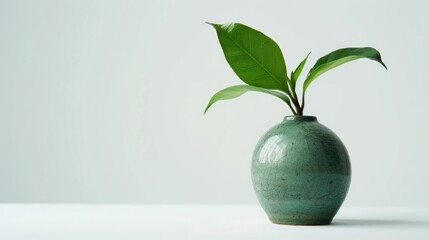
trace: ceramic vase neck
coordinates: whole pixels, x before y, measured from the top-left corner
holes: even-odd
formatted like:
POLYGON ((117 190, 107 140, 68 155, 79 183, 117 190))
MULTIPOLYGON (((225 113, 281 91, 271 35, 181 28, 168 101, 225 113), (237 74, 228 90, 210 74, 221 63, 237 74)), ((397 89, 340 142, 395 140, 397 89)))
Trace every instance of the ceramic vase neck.
POLYGON ((302 121, 306 122, 313 121, 317 121, 317 117, 313 116, 304 116, 292 115, 290 116, 286 116, 284 117, 284 121, 302 121))

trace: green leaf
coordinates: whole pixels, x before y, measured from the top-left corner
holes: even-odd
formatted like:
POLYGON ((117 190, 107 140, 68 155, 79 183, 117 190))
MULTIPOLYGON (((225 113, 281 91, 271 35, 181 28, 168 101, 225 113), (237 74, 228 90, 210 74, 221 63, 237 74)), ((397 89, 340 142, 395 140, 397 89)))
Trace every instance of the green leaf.
POLYGON ((245 85, 235 85, 237 86, 232 86, 222 90, 213 95, 208 104, 204 112, 205 114, 207 111, 215 102, 223 100, 233 99, 238 97, 249 91, 260 92, 269 94, 275 96, 279 98, 285 102, 291 107, 290 101, 289 97, 282 93, 273 90, 269 90, 253 86, 245 85))
POLYGON ((299 64, 295 71, 292 72, 291 77, 291 85, 293 90, 295 90, 296 83, 305 65, 307 59, 310 54, 309 52, 303 61, 299 64))
POLYGON ((382 62, 380 53, 376 49, 369 47, 363 48, 346 48, 337 50, 332 52, 321 58, 317 61, 313 67, 309 72, 303 86, 303 91, 305 92, 309 85, 318 77, 322 74, 329 70, 348 62, 351 61, 362 58, 365 58, 376 61, 383 65, 387 69, 386 65, 382 62))
POLYGON ((239 23, 219 24, 208 23, 215 28, 221 46, 227 61, 233 70, 241 80, 249 85, 263 88, 280 90, 290 95, 287 83, 287 72, 285 62, 281 51, 278 45, 271 39, 259 31, 239 23))

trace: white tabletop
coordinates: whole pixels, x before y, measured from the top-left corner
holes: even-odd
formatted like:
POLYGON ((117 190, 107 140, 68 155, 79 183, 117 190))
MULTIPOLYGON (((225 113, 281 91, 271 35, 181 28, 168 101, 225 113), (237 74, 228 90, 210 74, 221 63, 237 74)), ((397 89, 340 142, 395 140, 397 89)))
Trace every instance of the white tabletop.
POLYGON ((33 240, 40 239, 46 240, 55 239, 137 239, 141 240, 158 239, 266 239, 366 239, 429 239, 429 209, 407 208, 342 208, 331 225, 321 226, 296 226, 278 225, 270 223, 261 208, 257 205, 125 205, 121 204, 115 205, 106 204, 102 205, 90 204, 0 204, 0 239, 29 239, 33 240))

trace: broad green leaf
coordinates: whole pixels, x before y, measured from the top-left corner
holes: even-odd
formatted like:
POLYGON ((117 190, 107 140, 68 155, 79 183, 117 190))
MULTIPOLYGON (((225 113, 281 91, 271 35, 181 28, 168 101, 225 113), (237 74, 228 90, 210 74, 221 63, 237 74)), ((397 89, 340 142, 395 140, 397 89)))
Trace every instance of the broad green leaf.
POLYGON ((269 94, 275 96, 279 98, 285 102, 291 107, 290 101, 289 97, 282 93, 273 90, 269 90, 253 86, 247 85, 235 85, 237 86, 232 86, 222 90, 213 95, 208 104, 204 112, 205 114, 207 111, 215 102, 223 100, 233 99, 238 97, 249 91, 260 92, 269 94))
POLYGON ((310 54, 309 52, 303 61, 302 59, 302 61, 295 70, 291 74, 291 81, 292 89, 295 90, 296 83, 305 65, 307 59, 310 54))
POLYGON ((348 62, 351 61, 362 58, 367 58, 378 62, 384 66, 387 69, 386 65, 382 62, 380 53, 376 49, 369 47, 363 48, 346 48, 337 50, 332 52, 321 58, 317 61, 313 67, 309 72, 303 86, 303 91, 305 92, 309 85, 318 77, 322 74, 329 70, 348 62))
POLYGON ((290 95, 287 83, 287 72, 285 62, 281 51, 278 45, 271 39, 259 31, 239 23, 219 24, 208 23, 215 28, 221 46, 227 61, 233 70, 241 80, 249 85, 263 88, 280 90, 290 95))

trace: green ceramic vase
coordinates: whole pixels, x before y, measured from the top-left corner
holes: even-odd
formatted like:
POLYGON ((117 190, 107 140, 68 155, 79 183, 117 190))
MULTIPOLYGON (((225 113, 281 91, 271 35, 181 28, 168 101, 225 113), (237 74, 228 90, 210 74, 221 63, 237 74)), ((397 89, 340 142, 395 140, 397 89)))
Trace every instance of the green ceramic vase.
POLYGON ((349 157, 345 146, 334 132, 318 122, 316 117, 310 116, 287 116, 281 123, 275 126, 262 136, 257 145, 253 154, 252 165, 251 169, 253 186, 259 201, 271 221, 280 224, 307 225, 321 225, 330 223, 345 199, 351 181, 351 171, 349 157))

